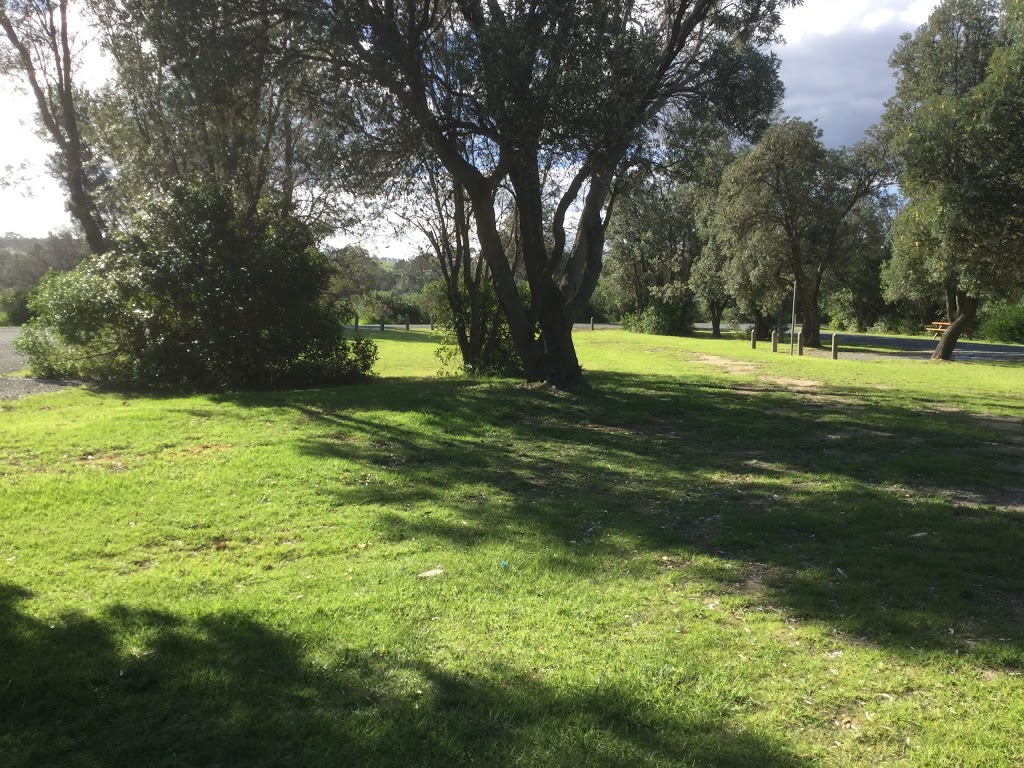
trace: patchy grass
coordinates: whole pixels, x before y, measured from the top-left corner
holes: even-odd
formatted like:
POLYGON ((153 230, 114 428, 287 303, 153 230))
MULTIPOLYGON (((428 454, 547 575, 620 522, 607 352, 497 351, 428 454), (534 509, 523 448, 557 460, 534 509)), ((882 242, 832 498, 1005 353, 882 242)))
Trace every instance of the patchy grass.
POLYGON ((1018 367, 788 357, 730 341, 684 340, 601 332, 578 334, 579 353, 596 389, 580 398, 508 381, 438 380, 430 335, 386 331, 380 337, 382 380, 337 390, 188 398, 127 397, 76 391, 0 404, 0 765, 353 765, 1016 766, 1024 762, 1024 427, 1024 384, 1018 367))

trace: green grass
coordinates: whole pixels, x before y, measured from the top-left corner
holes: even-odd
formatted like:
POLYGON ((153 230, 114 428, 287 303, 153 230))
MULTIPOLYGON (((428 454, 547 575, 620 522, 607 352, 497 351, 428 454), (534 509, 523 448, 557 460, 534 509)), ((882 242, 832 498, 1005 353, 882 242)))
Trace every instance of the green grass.
POLYGON ((0 405, 0 765, 487 766, 1017 766, 1024 763, 1024 381, 1020 367, 778 356, 735 341, 685 340, 605 332, 577 334, 578 349, 595 391, 577 397, 509 381, 437 379, 432 337, 425 333, 380 333, 382 380, 335 390, 181 398, 132 397, 75 390, 0 405))

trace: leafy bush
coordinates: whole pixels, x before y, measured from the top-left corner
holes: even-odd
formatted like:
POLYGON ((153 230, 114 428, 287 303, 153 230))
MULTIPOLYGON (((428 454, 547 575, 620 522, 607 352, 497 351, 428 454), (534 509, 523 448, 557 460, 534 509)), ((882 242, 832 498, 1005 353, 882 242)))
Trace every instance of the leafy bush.
MULTIPOLYGON (((453 307, 443 280, 437 280, 424 287, 422 303, 435 311, 436 326, 444 335, 436 354, 442 365, 442 374, 446 375, 454 369, 471 376, 522 376, 522 364, 516 351, 506 317, 500 307, 493 284, 486 282, 481 285, 475 312, 466 288, 459 285, 458 310, 453 307)), ((520 295, 525 305, 529 305, 529 288, 525 283, 520 286, 520 295)))
POLYGON ((367 374, 376 358, 376 347, 369 340, 346 341, 342 334, 343 311, 326 296, 330 270, 308 227, 282 206, 267 204, 253 214, 236 204, 230 190, 208 183, 177 184, 164 196, 150 201, 103 256, 87 260, 71 272, 46 276, 29 301, 38 318, 28 324, 18 342, 36 375, 83 379, 115 386, 209 390, 340 383, 367 374))
POLYGON ((1024 304, 1004 304, 991 307, 987 313, 987 317, 981 328, 981 337, 990 341, 1024 344, 1024 304))
POLYGON ((399 294, 389 290, 377 290, 360 295, 354 300, 355 308, 359 315, 361 323, 369 324, 382 323, 404 323, 408 316, 410 322, 417 324, 430 321, 422 312, 419 305, 414 301, 418 297, 414 294, 410 295, 399 294))
POLYGON ((12 290, 0 292, 0 314, 4 319, 2 324, 17 326, 24 325, 33 317, 28 305, 29 292, 22 290, 12 290))
POLYGON ((692 296, 684 287, 674 285, 652 290, 653 295, 651 304, 640 314, 625 314, 621 319, 623 328, 630 331, 649 334, 682 336, 692 334, 696 317, 697 306, 692 296))

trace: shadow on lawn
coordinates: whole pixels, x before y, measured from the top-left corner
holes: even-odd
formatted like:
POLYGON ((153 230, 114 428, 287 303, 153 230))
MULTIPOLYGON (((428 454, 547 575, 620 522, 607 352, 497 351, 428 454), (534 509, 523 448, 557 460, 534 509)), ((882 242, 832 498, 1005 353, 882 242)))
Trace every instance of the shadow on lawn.
POLYGON ((678 579, 702 583, 908 653, 929 649, 973 654, 986 663, 1024 668, 1024 529, 1020 511, 1024 467, 1019 444, 966 414, 921 412, 930 404, 890 405, 878 391, 834 388, 796 397, 782 390, 698 386, 667 377, 591 374, 597 391, 581 399, 523 386, 461 381, 386 382, 360 389, 290 393, 248 401, 248 405, 295 408, 315 423, 315 435, 299 448, 312 456, 346 459, 367 470, 362 484, 340 481, 323 492, 337 508, 358 504, 382 507, 377 528, 384 541, 422 536, 468 547, 515 538, 524 549, 536 548, 538 535, 567 553, 551 563, 581 573, 605 571, 617 554, 634 561, 637 551, 650 553, 646 577, 657 575, 661 557, 704 553, 733 563, 731 569, 681 569, 678 579), (434 504, 452 513, 429 515, 417 508, 434 504))
POLYGON ((727 724, 671 718, 624 691, 606 687, 560 692, 526 677, 495 670, 487 677, 456 677, 423 662, 343 649, 332 659, 311 661, 304 656, 300 641, 242 615, 225 614, 193 619, 117 606, 94 618, 73 614, 42 623, 22 606, 32 598, 26 590, 0 582, 0 763, 7 768, 77 765, 411 766, 491 765, 606 766, 685 764, 697 766, 797 768, 805 763, 779 747, 745 733, 729 732, 727 724))

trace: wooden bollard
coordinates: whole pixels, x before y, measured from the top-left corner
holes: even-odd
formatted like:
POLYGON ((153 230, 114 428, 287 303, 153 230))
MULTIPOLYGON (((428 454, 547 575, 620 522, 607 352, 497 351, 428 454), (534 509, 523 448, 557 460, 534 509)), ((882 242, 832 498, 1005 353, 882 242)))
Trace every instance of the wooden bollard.
POLYGON ((595 321, 593 317, 592 317, 590 321, 590 330, 593 331, 595 330, 595 321))
POLYGON ((410 330, 410 321, 408 313, 405 317, 405 330, 408 331, 410 330))
POLYGON ((751 348, 756 350, 757 340, 757 336, 756 329, 751 329, 751 348))
POLYGON ((803 357, 804 351, 804 342, 803 333, 802 331, 798 333, 797 338, 798 355, 803 357))
POLYGON ((435 331, 435 322, 433 318, 432 319, 431 317, 429 326, 431 331, 435 331))
POLYGON ((359 318, 358 314, 355 314, 354 319, 354 331, 357 335, 358 334, 359 328, 359 318))
POLYGON ((778 332, 773 330, 771 339, 772 345, 772 352, 777 354, 778 350, 778 332))
POLYGON ((833 361, 834 360, 838 359, 838 352, 839 348, 838 344, 839 340, 838 334, 833 333, 832 338, 831 353, 833 361))
POLYGON ((385 324, 383 320, 381 320, 380 323, 380 330, 382 333, 385 329, 385 324))

